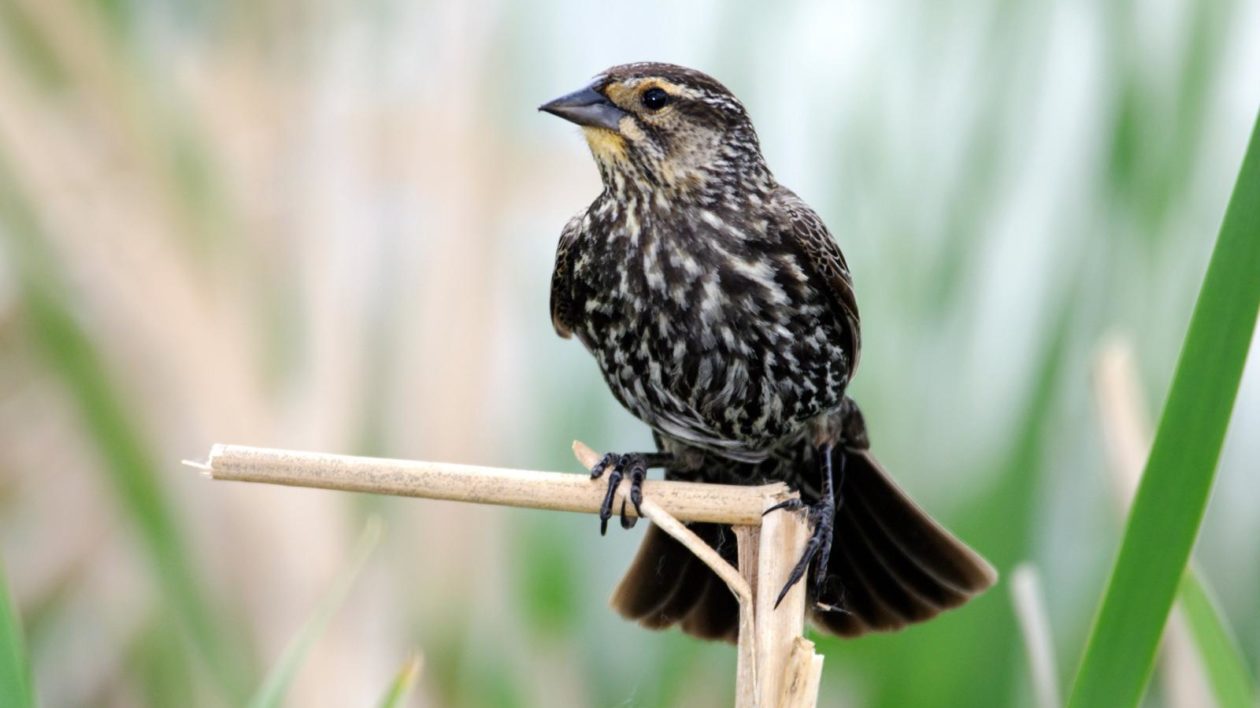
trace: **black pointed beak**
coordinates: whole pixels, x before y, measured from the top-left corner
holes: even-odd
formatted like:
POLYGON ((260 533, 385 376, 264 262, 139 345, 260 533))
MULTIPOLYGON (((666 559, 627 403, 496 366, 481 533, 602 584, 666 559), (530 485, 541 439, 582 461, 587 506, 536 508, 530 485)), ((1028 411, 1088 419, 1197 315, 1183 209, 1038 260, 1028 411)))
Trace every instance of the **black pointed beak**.
POLYGON ((616 106, 592 85, 577 91, 553 100, 540 106, 539 110, 553 114, 581 126, 603 128, 617 132, 620 120, 629 114, 616 106))

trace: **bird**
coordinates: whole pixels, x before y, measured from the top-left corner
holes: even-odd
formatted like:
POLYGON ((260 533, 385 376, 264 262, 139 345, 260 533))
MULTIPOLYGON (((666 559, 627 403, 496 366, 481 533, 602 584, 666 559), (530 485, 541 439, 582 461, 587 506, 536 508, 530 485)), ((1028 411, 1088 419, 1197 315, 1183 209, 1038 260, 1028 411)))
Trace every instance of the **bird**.
MULTIPOLYGON (((538 107, 581 128, 604 187, 592 203, 568 221, 560 235, 551 282, 550 315, 558 336, 578 339, 590 353, 616 400, 651 429, 656 450, 606 454, 590 471, 592 478, 608 477, 599 526, 605 534, 618 487, 628 480, 630 503, 638 509, 648 469, 663 468, 665 479, 720 484, 786 483, 800 495, 766 513, 806 513, 811 534, 775 604, 802 578, 807 582, 810 620, 823 631, 845 637, 899 629, 963 604, 995 583, 996 572, 984 559, 927 514, 898 487, 872 454, 864 417, 847 390, 861 358, 860 320, 852 278, 842 250, 817 213, 773 176, 745 106, 719 81, 700 71, 667 63, 641 62, 611 67, 582 88, 538 107)), ((701 639, 737 640, 738 603, 717 575, 672 537, 651 525, 611 602, 622 616, 655 630, 675 626, 701 639)), ((730 526, 695 522, 689 527, 732 563, 737 556, 730 526)), ((636 523, 622 501, 619 523, 627 529, 636 523)))

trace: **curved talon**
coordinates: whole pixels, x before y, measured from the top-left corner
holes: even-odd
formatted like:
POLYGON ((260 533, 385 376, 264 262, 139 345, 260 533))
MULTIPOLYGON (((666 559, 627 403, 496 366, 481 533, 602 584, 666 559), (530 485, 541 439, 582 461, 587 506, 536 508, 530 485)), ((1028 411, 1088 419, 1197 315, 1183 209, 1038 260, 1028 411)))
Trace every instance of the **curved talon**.
POLYGON ((618 486, 625 477, 629 476, 630 486, 627 497, 637 516, 628 515, 624 498, 620 510, 620 522, 623 528, 628 529, 633 528, 638 518, 643 516, 641 505, 643 499, 642 486, 650 467, 663 467, 672 463, 674 457, 668 453, 656 452, 654 453, 629 453, 625 454, 607 453, 590 470, 591 479, 598 479, 608 472, 607 490, 600 508, 601 535, 605 535, 608 521, 613 514, 613 506, 618 486))
MULTIPOLYGON (((833 477, 830 444, 822 448, 823 471, 819 502, 808 506, 812 530, 801 558, 792 570, 787 581, 779 593, 774 605, 776 609, 789 591, 808 571, 810 563, 818 556, 814 587, 816 593, 826 579, 832 543, 837 502, 833 490, 833 477)), ((789 499, 770 508, 765 513, 781 508, 801 508, 807 506, 798 499, 789 499)), ((840 478, 843 483, 845 457, 840 455, 840 478)))
POLYGON ((626 500, 623 498, 621 505, 620 516, 620 523, 623 529, 630 529, 634 527, 637 522, 637 517, 634 517, 627 515, 626 504, 626 500))
POLYGON ((604 499, 601 505, 599 517, 601 521, 601 527, 600 531, 601 535, 606 535, 608 520, 613 516, 613 503, 616 491, 623 477, 622 465, 619 463, 612 467, 612 471, 609 473, 607 489, 604 499))
POLYGON ((798 510, 806 506, 798 497, 793 497, 776 504, 766 509, 762 514, 763 517, 774 511, 784 509, 792 511, 798 510))
POLYGON ((642 455, 636 454, 622 456, 623 467, 630 480, 630 488, 628 497, 635 510, 637 517, 629 517, 626 513, 625 501, 623 500, 621 511, 621 524, 624 529, 633 528, 637 522, 637 518, 642 516, 641 504, 642 500, 642 486, 647 474, 646 464, 642 455))
POLYGON ((632 478, 632 484, 630 492, 630 501, 635 510, 637 518, 641 518, 643 514, 641 507, 642 499, 642 485, 643 479, 638 479, 632 478))
POLYGON ((774 604, 774 609, 776 609, 791 589, 805 574, 811 562, 817 554, 822 543, 820 532, 825 532, 829 535, 831 531, 831 524, 816 523, 802 557, 794 567, 791 572, 788 579, 778 595, 774 604))
POLYGON ((590 470, 590 479, 597 479, 601 477, 605 471, 617 463, 618 456, 612 453, 606 453, 590 470))

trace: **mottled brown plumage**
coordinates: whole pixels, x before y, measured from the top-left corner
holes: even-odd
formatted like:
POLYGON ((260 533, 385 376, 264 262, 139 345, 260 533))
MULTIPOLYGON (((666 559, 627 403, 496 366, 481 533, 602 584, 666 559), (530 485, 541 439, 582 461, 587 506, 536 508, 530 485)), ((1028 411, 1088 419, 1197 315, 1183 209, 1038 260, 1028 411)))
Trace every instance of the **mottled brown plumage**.
MULTIPOLYGON (((995 574, 983 560, 926 515, 894 485, 871 455, 860 410, 845 393, 860 356, 860 321, 852 281, 841 250, 816 213, 775 179, 762 158, 755 131, 742 104, 719 82, 699 72, 670 64, 614 66, 585 88, 541 107, 582 126, 605 187, 599 198, 568 222, 561 235, 551 289, 551 320, 560 336, 577 338, 590 350, 615 397, 654 430, 658 452, 609 455, 591 474, 610 474, 603 523, 612 515, 613 490, 625 475, 631 479, 631 500, 637 504, 647 467, 664 466, 667 478, 745 484, 782 479, 800 491, 814 525, 814 535, 790 585, 813 563, 810 589, 817 602, 811 612, 815 625, 844 636, 899 628, 960 604, 992 584, 995 574)), ((734 639, 738 611, 733 597, 712 572, 659 530, 652 527, 612 603, 622 614, 655 629, 678 624, 688 633, 711 639, 734 639)), ((693 529, 733 561, 734 535, 721 525, 694 524, 693 529)))

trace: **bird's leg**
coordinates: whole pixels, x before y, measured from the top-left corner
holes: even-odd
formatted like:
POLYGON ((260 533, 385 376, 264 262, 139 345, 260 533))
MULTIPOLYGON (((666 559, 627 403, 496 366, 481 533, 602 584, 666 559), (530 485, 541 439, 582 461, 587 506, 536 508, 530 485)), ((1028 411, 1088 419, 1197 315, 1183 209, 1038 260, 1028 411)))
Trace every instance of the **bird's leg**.
MULTIPOLYGON (((673 462, 673 456, 668 453, 653 452, 655 453, 628 453, 622 454, 608 453, 590 469, 592 479, 599 479, 605 472, 609 472, 607 491, 600 508, 601 535, 605 535, 608 521, 613 516, 613 503, 616 491, 622 480, 628 476, 630 481, 629 499, 637 514, 641 517, 642 485, 649 468, 667 466, 673 462)), ((628 529, 635 525, 637 518, 628 517, 624 500, 621 509, 621 526, 628 529)))
MULTIPOLYGON (((777 608, 790 589, 805 576, 812 561, 817 557, 815 588, 820 588, 826 576, 833 536, 837 500, 833 490, 832 444, 821 446, 822 458, 822 482, 819 501, 809 506, 796 497, 770 507, 763 515, 779 509, 792 510, 806 509, 812 528, 811 534, 801 558, 792 570, 788 579, 776 599, 774 607, 777 608)), ((843 485, 844 471, 844 455, 840 462, 840 480, 843 485)))

